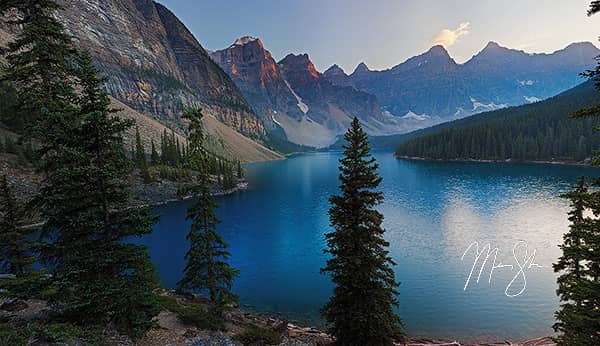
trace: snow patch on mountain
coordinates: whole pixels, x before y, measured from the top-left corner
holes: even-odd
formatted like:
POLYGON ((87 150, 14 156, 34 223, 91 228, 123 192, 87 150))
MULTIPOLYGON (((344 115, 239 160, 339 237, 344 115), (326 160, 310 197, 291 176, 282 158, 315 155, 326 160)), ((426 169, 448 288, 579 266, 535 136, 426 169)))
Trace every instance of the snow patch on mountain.
POLYGON ((534 82, 536 81, 530 80, 518 80, 519 85, 524 86, 531 86, 536 83, 534 82))
POLYGON ((236 46, 242 46, 251 42, 257 41, 258 39, 258 38, 250 36, 245 36, 238 39, 233 43, 231 47, 236 46))
POLYGON ((420 115, 415 113, 411 111, 410 111, 400 118, 410 120, 424 121, 427 120, 431 118, 430 116, 426 114, 422 114, 420 115))
POLYGON ((529 103, 533 103, 541 101, 541 99, 537 97, 533 96, 524 96, 525 100, 529 103))
POLYGON ((504 108, 509 107, 509 105, 505 103, 501 104, 497 104, 493 102, 488 103, 486 104, 477 100, 472 97, 470 99, 473 105, 473 107, 472 111, 476 113, 491 111, 504 108))
POLYGON ((290 91, 296 99, 298 103, 297 104, 300 110, 305 114, 307 114, 309 110, 309 107, 305 104, 300 96, 293 90, 291 86, 287 80, 284 80, 285 84, 286 84, 290 91))
POLYGON ((510 105, 505 103, 499 104, 493 103, 495 102, 485 103, 479 101, 472 97, 469 98, 472 104, 472 109, 466 109, 459 106, 454 114, 454 118, 461 118, 475 114, 480 113, 492 111, 509 107, 510 105))
POLYGON ((276 119, 274 115, 270 116, 272 117, 272 120, 273 122, 281 127, 283 127, 283 125, 276 119))

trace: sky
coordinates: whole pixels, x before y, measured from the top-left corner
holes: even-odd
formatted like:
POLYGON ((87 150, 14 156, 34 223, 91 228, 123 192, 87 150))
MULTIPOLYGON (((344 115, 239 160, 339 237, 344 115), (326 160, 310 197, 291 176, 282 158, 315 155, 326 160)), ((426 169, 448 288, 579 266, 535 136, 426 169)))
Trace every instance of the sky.
POLYGON ((238 38, 247 35, 259 37, 277 61, 291 53, 307 53, 319 71, 323 71, 333 64, 337 64, 350 74, 361 61, 374 70, 387 69, 427 50, 434 44, 443 44, 458 63, 467 61, 490 41, 497 41, 500 45, 533 53, 549 53, 563 48, 572 42, 591 41, 597 46, 600 33, 600 15, 587 17, 586 12, 591 0, 363 0, 157 0, 175 13, 186 25, 206 49, 215 50, 226 48, 238 38))

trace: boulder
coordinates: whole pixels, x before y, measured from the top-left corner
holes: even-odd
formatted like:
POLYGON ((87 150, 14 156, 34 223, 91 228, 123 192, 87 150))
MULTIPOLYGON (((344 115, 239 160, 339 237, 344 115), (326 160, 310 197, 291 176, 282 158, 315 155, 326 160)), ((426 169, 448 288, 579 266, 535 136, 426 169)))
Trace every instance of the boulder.
POLYGON ((10 312, 15 312, 24 310, 28 308, 29 307, 27 303, 22 300, 18 299, 9 299, 2 302, 0 304, 0 310, 2 310, 10 312))

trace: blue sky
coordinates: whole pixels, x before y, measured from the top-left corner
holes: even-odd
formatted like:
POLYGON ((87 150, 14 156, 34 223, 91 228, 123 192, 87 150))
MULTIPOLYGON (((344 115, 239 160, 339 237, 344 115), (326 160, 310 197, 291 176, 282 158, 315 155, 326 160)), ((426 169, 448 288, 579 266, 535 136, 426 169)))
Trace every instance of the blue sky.
POLYGON ((463 62, 483 48, 488 41, 495 41, 504 46, 532 52, 551 52, 563 48, 571 42, 590 41, 597 45, 600 32, 600 15, 589 18, 585 15, 589 0, 403 0, 220 0, 157 0, 176 14, 190 29, 205 48, 213 50, 228 47, 236 38, 247 35, 258 36, 277 61, 289 53, 308 53, 320 72, 336 62, 349 73, 363 60, 371 69, 386 69, 425 51, 435 43, 443 43, 458 62, 463 62))

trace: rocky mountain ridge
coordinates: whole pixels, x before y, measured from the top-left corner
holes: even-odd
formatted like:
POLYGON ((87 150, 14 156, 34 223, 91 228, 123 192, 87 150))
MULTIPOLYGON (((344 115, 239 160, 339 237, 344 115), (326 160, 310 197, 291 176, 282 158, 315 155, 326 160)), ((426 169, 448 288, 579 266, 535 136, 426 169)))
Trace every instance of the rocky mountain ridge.
POLYGON ((353 117, 358 115, 369 134, 389 134, 399 130, 393 118, 382 112, 376 97, 367 93, 359 91, 352 87, 335 85, 329 81, 317 70, 307 54, 289 54, 279 62, 275 61, 260 39, 246 36, 238 39, 226 49, 216 51, 211 53, 213 60, 222 67, 234 81, 270 130, 281 135, 295 143, 319 147, 327 146, 346 130, 353 117))
POLYGON ((250 137, 261 138, 266 134, 265 128, 232 80, 210 58, 208 54, 191 33, 177 17, 165 7, 151 0, 60 0, 63 10, 59 14, 69 33, 73 35, 78 45, 92 54, 100 70, 109 77, 107 88, 110 94, 118 100, 143 113, 160 119, 175 126, 180 125, 179 116, 184 109, 190 106, 200 106, 223 123, 250 137))

